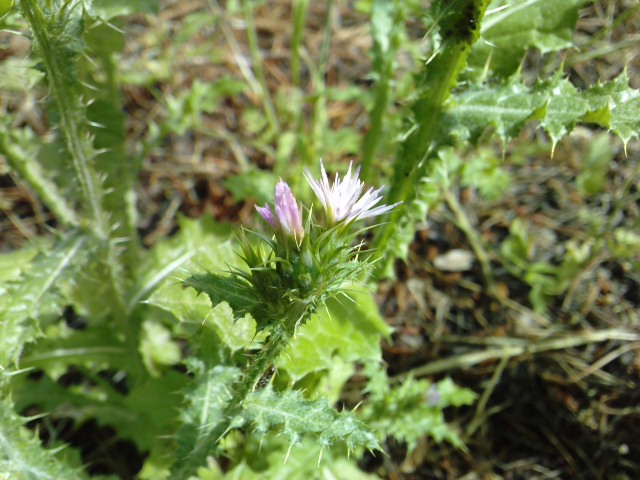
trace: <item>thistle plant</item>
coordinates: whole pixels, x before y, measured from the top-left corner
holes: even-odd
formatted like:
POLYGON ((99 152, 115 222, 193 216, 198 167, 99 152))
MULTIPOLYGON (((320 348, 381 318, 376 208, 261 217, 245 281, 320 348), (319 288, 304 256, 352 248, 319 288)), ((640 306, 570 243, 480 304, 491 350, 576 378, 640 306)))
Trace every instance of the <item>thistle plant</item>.
MULTIPOLYGON (((316 181, 308 170, 304 175, 321 203, 321 215, 315 216, 312 208, 307 209, 300 206, 287 183, 281 180, 276 184, 274 205, 256 206, 256 210, 272 231, 271 236, 242 229, 239 235, 240 255, 247 269, 234 268, 225 275, 209 273, 192 276, 185 281, 185 285, 209 296, 214 306, 224 301, 230 305, 237 320, 249 314, 255 319, 258 332, 264 332, 266 340, 260 353, 249 362, 230 390, 222 421, 207 438, 201 439, 202 452, 211 447, 209 442, 219 440, 229 429, 243 424, 243 404, 251 393, 261 388, 260 381, 271 368, 278 356, 294 338, 296 332, 327 299, 343 292, 344 284, 358 280, 363 272, 371 265, 371 254, 356 239, 363 229, 354 227, 356 220, 374 217, 392 210, 396 205, 377 205, 382 201, 381 189, 364 191, 364 184, 359 179, 359 168, 352 174, 352 165, 342 180, 337 174, 331 186, 321 162, 322 178, 316 181)), ((374 435, 365 435, 359 440, 348 440, 348 445, 378 448, 374 435)), ((190 458, 199 450, 197 446, 190 450, 190 458)), ((335 439, 326 437, 324 441, 329 444, 335 439)))

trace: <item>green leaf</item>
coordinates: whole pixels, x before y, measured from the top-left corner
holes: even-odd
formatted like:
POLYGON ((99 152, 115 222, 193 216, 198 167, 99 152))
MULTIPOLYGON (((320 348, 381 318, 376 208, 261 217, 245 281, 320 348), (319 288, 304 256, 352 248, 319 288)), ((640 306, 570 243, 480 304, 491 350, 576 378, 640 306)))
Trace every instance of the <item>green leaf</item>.
POLYGON ((489 201, 496 201, 502 198, 507 189, 511 185, 512 177, 502 166, 501 159, 496 157, 494 152, 488 149, 484 149, 476 152, 473 156, 464 162, 461 166, 462 173, 461 184, 465 186, 471 186, 478 189, 481 196, 489 201))
POLYGON ((117 430, 120 437, 134 441, 141 451, 147 450, 160 441, 161 437, 174 433, 177 411, 180 404, 179 390, 184 387, 186 380, 185 376, 174 371, 169 371, 157 378, 149 378, 137 385, 125 396, 103 383, 87 379, 82 384, 63 388, 59 383, 46 376, 38 380, 22 378, 14 382, 13 389, 16 401, 16 408, 20 410, 36 405, 52 418, 72 419, 76 428, 94 418, 99 425, 110 426, 117 430))
POLYGON ((568 81, 557 76, 532 87, 525 85, 519 78, 513 77, 504 84, 496 86, 475 86, 462 93, 451 97, 439 131, 441 141, 446 142, 449 136, 464 141, 476 142, 490 124, 504 143, 515 137, 529 120, 539 120, 540 124, 549 134, 554 144, 573 129, 576 124, 595 123, 614 132, 625 144, 632 138, 637 137, 640 130, 640 92, 629 87, 628 78, 625 71, 617 78, 605 84, 593 87, 583 92, 578 91, 568 81))
POLYGON ((207 467, 202 467, 198 470, 197 479, 202 480, 252 480, 275 479, 300 480, 379 480, 379 476, 361 471, 357 465, 357 459, 352 456, 348 459, 338 448, 330 449, 324 448, 311 440, 303 440, 291 449, 286 438, 272 434, 251 435, 238 449, 227 453, 232 459, 240 459, 237 464, 223 471, 220 465, 211 461, 207 467))
POLYGON ((203 363, 192 364, 192 369, 196 371, 196 377, 185 391, 184 404, 180 412, 181 426, 176 435, 176 439, 178 443, 178 458, 188 458, 192 452, 203 449, 212 450, 216 448, 213 441, 206 445, 211 433, 223 419, 224 410, 229 400, 230 391, 228 386, 236 382, 240 372, 237 368, 218 366, 207 370, 203 363))
POLYGON ((571 47, 579 10, 590 0, 494 0, 489 6, 481 28, 481 40, 475 44, 469 56, 468 67, 479 75, 487 68, 496 74, 506 78, 515 72, 529 49, 534 48, 544 53, 564 49, 571 47))
POLYGON ((25 343, 33 339, 37 334, 39 325, 60 315, 62 307, 67 303, 60 294, 59 285, 70 276, 67 271, 85 242, 85 238, 70 236, 48 251, 42 253, 29 264, 22 267, 20 276, 0 286, 0 366, 6 367, 10 363, 17 360, 25 343))
POLYGON ((363 419, 386 436, 390 436, 401 442, 406 442, 410 452, 415 448, 419 439, 428 435, 438 442, 446 441, 459 448, 465 448, 454 427, 446 423, 443 410, 450 406, 472 405, 477 395, 470 390, 457 386, 448 378, 436 383, 410 377, 398 386, 391 388, 386 372, 376 364, 368 364, 365 371, 370 378, 368 386, 369 400, 363 411, 363 419))
POLYGON ((44 449, 35 435, 24 427, 26 420, 15 414, 11 404, 6 400, 1 400, 0 405, 0 478, 15 480, 52 480, 67 479, 72 480, 86 478, 78 471, 73 469, 56 459, 53 453, 44 449))
POLYGON ((158 322, 152 321, 145 321, 142 326, 142 330, 140 344, 140 352, 143 362, 152 376, 158 376, 162 366, 168 366, 177 364, 181 359, 181 354, 179 345, 171 339, 171 331, 158 322))
POLYGON ((550 135, 554 147, 559 140, 570 132, 578 121, 580 121, 589 110, 589 103, 585 95, 577 90, 567 79, 555 79, 549 82, 544 82, 539 89, 542 92, 549 92, 548 100, 544 110, 541 114, 540 126, 550 135))
POLYGON ((127 351, 126 347, 118 336, 118 332, 113 329, 111 325, 91 325, 85 330, 73 330, 67 327, 62 321, 46 329, 46 336, 31 346, 21 359, 21 366, 25 368, 34 368, 41 369, 55 379, 65 372, 69 365, 83 366, 102 365, 107 365, 111 368, 125 369, 130 365, 126 356, 127 351))
POLYGON ((504 142, 509 140, 518 134, 537 109, 543 107, 547 98, 543 92, 533 91, 513 78, 509 83, 492 88, 486 86, 478 87, 473 87, 461 94, 451 97, 446 114, 441 126, 442 130, 463 141, 469 141, 476 142, 488 125, 492 125, 499 138, 504 142))
POLYGON ((349 293, 338 297, 329 299, 326 304, 326 309, 320 309, 315 317, 297 332, 295 340, 278 362, 279 368, 284 368, 295 381, 310 373, 333 368, 334 356, 338 356, 345 362, 379 361, 381 357, 380 340, 390 334, 390 329, 379 315, 375 301, 370 292, 347 289, 349 293))
POLYGON ((43 74, 34 68, 34 62, 32 59, 19 57, 7 57, 0 65, 0 90, 12 92, 33 92, 34 87, 42 80, 43 74))
POLYGON ((255 298, 248 284, 243 280, 234 275, 229 275, 223 276, 210 273, 192 275, 184 281, 184 286, 194 288, 199 294, 204 293, 210 298, 213 308, 224 302, 231 306, 235 320, 241 320, 246 316, 251 314, 256 303, 255 298))
POLYGON ((237 427, 248 423, 253 430, 262 433, 274 430, 281 432, 289 441, 291 445, 299 442, 306 437, 315 438, 320 445, 327 447, 337 443, 345 442, 349 452, 361 447, 371 450, 380 450, 380 445, 371 431, 350 412, 337 413, 324 399, 313 401, 305 400, 300 391, 290 390, 280 393, 275 392, 269 384, 266 388, 250 395, 245 404, 245 409, 234 423, 237 427))
POLYGON ((25 270, 28 270, 32 261, 39 253, 38 249, 34 246, 27 246, 17 250, 7 252, 0 255, 0 282, 4 283, 11 280, 15 280, 19 278, 25 270))
POLYGON ((141 451, 149 451, 155 446, 167 441, 168 437, 175 434, 178 412, 181 401, 180 392, 185 386, 188 379, 182 374, 175 371, 168 371, 156 378, 150 378, 133 388, 124 399, 122 409, 128 414, 119 416, 120 422, 113 421, 108 417, 100 419, 100 423, 113 426, 120 434, 124 438, 133 440, 141 451))
POLYGON ((199 294, 194 289, 186 289, 180 285, 170 284, 157 289, 149 299, 147 303, 170 313, 182 324, 180 330, 182 332, 213 328, 217 337, 221 340, 233 351, 245 348, 255 337, 256 328, 255 322, 249 315, 235 320, 232 310, 226 300, 212 308, 209 298, 199 294))
POLYGON ((591 105, 590 111, 584 120, 594 122, 612 131, 621 138, 626 147, 629 140, 640 136, 640 91, 629 86, 629 80, 627 70, 611 81, 591 88, 585 94, 591 105))
MULTIPOLYGON (((171 286, 177 287, 180 283, 174 276, 178 272, 189 271, 195 269, 213 271, 227 271, 230 265, 235 265, 238 260, 233 249, 234 245, 231 240, 231 226, 217 223, 210 217, 204 217, 197 219, 188 219, 184 217, 178 217, 179 233, 170 238, 159 241, 144 258, 142 262, 138 262, 136 271, 137 285, 132 289, 128 300, 129 308, 133 309, 140 302, 144 300, 156 289, 171 286)), ((175 311, 177 319, 186 319, 183 313, 175 311)), ((176 290, 169 294, 174 299, 177 295, 176 290)), ((158 305, 162 308, 169 309, 168 305, 158 305)), ((154 301, 162 300, 156 296, 154 301)), ((201 322, 205 317, 199 316, 201 322)))

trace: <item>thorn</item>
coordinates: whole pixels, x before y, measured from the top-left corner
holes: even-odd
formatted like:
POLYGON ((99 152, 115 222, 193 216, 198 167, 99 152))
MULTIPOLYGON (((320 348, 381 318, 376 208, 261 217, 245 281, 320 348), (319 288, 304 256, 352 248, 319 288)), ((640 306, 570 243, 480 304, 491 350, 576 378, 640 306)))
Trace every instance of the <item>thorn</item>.
POLYGON ((284 466, 287 462, 292 449, 293 443, 290 443, 285 459, 283 463, 284 466))
POLYGON ((87 82, 83 81, 79 82, 84 86, 90 90, 98 92, 99 90, 98 88, 94 86, 87 82))

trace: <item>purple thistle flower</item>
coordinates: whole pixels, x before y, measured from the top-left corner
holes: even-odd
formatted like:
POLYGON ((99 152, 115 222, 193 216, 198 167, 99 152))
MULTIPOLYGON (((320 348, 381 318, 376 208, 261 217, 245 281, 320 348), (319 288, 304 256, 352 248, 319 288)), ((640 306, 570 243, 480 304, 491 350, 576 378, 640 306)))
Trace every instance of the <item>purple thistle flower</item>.
POLYGON ((275 200, 275 216, 268 203, 263 207, 256 206, 256 209, 265 221, 276 231, 282 231, 286 236, 293 237, 299 247, 304 237, 304 230, 302 226, 302 222, 301 213, 295 198, 288 184, 281 179, 276 185, 275 200))
POLYGON ((327 217, 327 221, 330 227, 342 221, 346 223, 356 220, 373 217, 387 213, 402 202, 391 205, 376 205, 383 199, 380 195, 381 188, 375 190, 371 187, 363 194, 364 184, 359 178, 360 167, 358 167, 352 177, 352 161, 345 177, 341 180, 337 174, 331 187, 321 159, 322 178, 316 181, 306 168, 304 174, 311 187, 322 204, 327 217))

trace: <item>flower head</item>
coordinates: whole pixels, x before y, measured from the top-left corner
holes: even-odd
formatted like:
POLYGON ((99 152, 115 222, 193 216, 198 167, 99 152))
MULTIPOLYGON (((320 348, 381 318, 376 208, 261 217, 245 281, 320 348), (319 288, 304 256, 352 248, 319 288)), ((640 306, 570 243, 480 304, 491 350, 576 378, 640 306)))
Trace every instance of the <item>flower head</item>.
POLYGON ((347 223, 356 220, 377 216, 388 212, 401 203, 401 202, 390 205, 377 205, 382 198, 380 194, 381 188, 374 190, 373 186, 363 193, 364 184, 359 178, 360 166, 352 176, 352 163, 350 163, 348 171, 342 180, 336 175, 331 187, 321 159, 322 180, 315 180, 306 168, 304 174, 308 182, 323 206, 327 218, 327 222, 331 226, 343 221, 347 223))
POLYGON ((288 184, 281 179, 276 185, 275 200, 275 215, 268 204, 263 207, 256 206, 256 209, 262 217, 276 232, 281 231, 286 236, 294 238, 295 242, 299 246, 304 236, 304 230, 302 226, 301 213, 295 198, 288 184))

